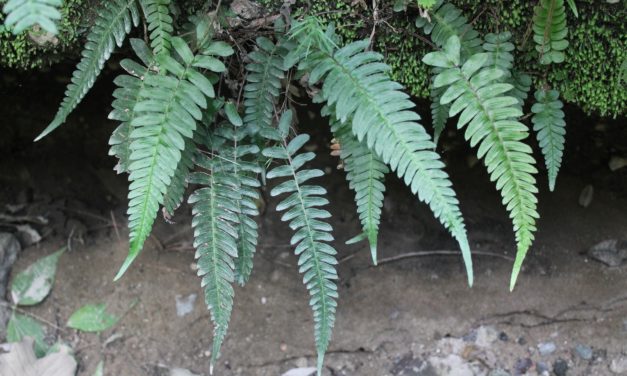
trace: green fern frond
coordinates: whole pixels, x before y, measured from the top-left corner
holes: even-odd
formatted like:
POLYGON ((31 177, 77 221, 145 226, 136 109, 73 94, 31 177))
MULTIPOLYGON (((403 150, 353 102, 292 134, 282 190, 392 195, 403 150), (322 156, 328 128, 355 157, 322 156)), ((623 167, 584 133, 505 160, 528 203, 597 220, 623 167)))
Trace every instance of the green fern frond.
MULTIPOLYGON (((337 252, 328 242, 333 241, 331 225, 322 220, 330 217, 330 213, 320 207, 328 204, 328 200, 322 197, 327 191, 318 185, 306 184, 309 180, 323 175, 322 170, 312 169, 301 170, 302 166, 316 157, 312 152, 297 153, 309 139, 308 135, 302 134, 287 142, 288 129, 270 129, 263 129, 264 136, 279 142, 278 146, 269 147, 263 150, 263 155, 286 163, 267 172, 268 179, 288 178, 272 189, 271 196, 290 194, 287 198, 280 202, 277 207, 277 211, 286 211, 282 217, 282 221, 289 221, 289 226, 295 233, 291 239, 291 244, 296 246, 295 252, 299 257, 299 272, 304 274, 303 281, 310 293, 315 325, 315 335, 318 358, 318 374, 321 374, 324 356, 328 346, 335 320, 338 293, 335 282, 338 278, 335 266, 337 262, 335 256, 337 252)), ((283 117, 290 116, 289 110, 283 117)))
POLYGON ((335 108, 335 116, 342 122, 351 122, 353 134, 361 141, 365 140, 368 147, 397 174, 420 200, 428 204, 434 214, 451 233, 459 243, 465 263, 469 284, 472 285, 473 276, 471 256, 459 203, 439 155, 433 151, 435 146, 425 129, 418 123, 419 115, 410 109, 415 106, 406 94, 401 91, 401 85, 391 80, 388 75, 390 67, 382 62, 384 56, 371 51, 363 51, 369 44, 369 39, 351 43, 332 54, 323 50, 312 53, 301 67, 305 66, 310 73, 309 80, 312 85, 322 79, 324 83, 321 94, 331 108, 335 108))
POLYGON ((64 123, 68 115, 73 111, 93 85, 105 63, 109 58, 115 46, 121 46, 132 25, 138 26, 139 20, 139 15, 135 0, 111 0, 103 3, 103 7, 97 12, 98 16, 87 38, 87 42, 82 53, 82 57, 65 92, 65 96, 54 119, 47 127, 35 140, 39 140, 64 123))
POLYGON ((108 118, 112 120, 116 120, 121 122, 119 126, 113 132, 109 140, 110 149, 108 154, 118 157, 118 163, 115 168, 118 174, 128 172, 128 168, 130 160, 131 151, 130 147, 131 141, 130 135, 132 130, 131 122, 135 115, 134 110, 135 105, 140 99, 139 93, 145 85, 144 77, 148 74, 149 67, 154 66, 155 62, 149 47, 141 39, 131 38, 131 44, 137 56, 141 59, 145 66, 143 66, 129 59, 121 60, 120 65, 129 75, 120 75, 114 79, 114 83, 119 87, 112 93, 115 99, 112 104, 113 110, 109 113, 108 118))
POLYGON ((235 279, 242 286, 248 281, 253 267, 253 258, 258 241, 258 226, 254 219, 259 213, 257 203, 260 199, 259 189, 261 185, 257 177, 261 172, 261 168, 257 162, 257 158, 260 151, 258 146, 247 144, 247 133, 238 114, 234 113, 230 117, 230 126, 222 126, 215 132, 227 142, 220 147, 220 154, 222 158, 222 168, 229 173, 237 182, 240 196, 236 201, 238 211, 237 246, 238 256, 235 262, 235 279), (237 118, 234 122, 233 117, 237 118))
POLYGON ((169 11, 170 0, 139 0, 148 24, 149 37, 151 42, 150 44, 155 54, 159 54, 170 50, 173 30, 173 18, 170 16, 169 11))
POLYGON ((211 159, 205 155, 198 153, 196 161, 196 165, 208 172, 195 172, 190 175, 190 183, 203 186, 190 195, 188 202, 193 205, 192 212, 194 216, 192 222, 194 230, 194 243, 198 268, 198 274, 202 279, 201 285, 204 289, 205 301, 211 313, 211 318, 214 324, 213 347, 211 357, 211 372, 220 354, 220 349, 227 332, 232 310, 234 293, 232 285, 235 279, 234 270, 234 261, 238 256, 237 245, 239 212, 236 201, 240 198, 238 182, 229 172, 223 170, 220 165, 219 158, 211 159))
POLYGON ((536 103, 532 106, 531 110, 534 114, 532 117, 533 128, 535 132, 544 157, 548 173, 550 191, 554 190, 556 180, 562 160, 564 149, 566 131, 564 118, 565 114, 562 110, 563 105, 559 98, 559 92, 555 90, 546 90, 540 89, 535 92, 536 103))
POLYGON ((266 127, 270 127, 273 121, 273 116, 277 99, 280 94, 285 71, 284 60, 292 44, 282 37, 276 44, 265 37, 258 37, 256 41, 258 49, 248 54, 251 61, 246 67, 247 72, 246 83, 244 90, 244 102, 245 114, 243 120, 250 135, 266 127))
POLYGON ((57 34, 58 30, 55 21, 61 19, 61 14, 57 8, 62 6, 62 0, 8 0, 4 6, 3 11, 6 15, 4 22, 5 27, 10 30, 16 35, 38 23, 38 25, 43 29, 52 34, 57 34))
POLYGON ((531 88, 532 80, 528 74, 513 70, 511 79, 507 82, 513 85, 513 88, 507 93, 517 99, 519 107, 522 110, 525 101, 531 88))
POLYGON ((434 133, 433 139, 434 145, 437 145, 441 135, 445 129, 448 117, 450 106, 441 104, 440 101, 441 96, 444 92, 443 88, 434 88, 431 82, 430 89, 430 96, 431 102, 430 106, 432 119, 432 125, 434 133))
POLYGON ((565 59, 565 51, 569 44, 566 38, 568 31, 566 20, 566 12, 563 0, 540 0, 534 9, 533 26, 533 30, 534 34, 533 38, 536 44, 536 49, 540 55, 540 64, 562 63, 565 59))
POLYGON ((185 144, 184 148, 181 152, 181 158, 178 163, 175 171, 171 179, 170 184, 165 192, 163 206, 168 216, 173 216, 175 211, 183 201, 185 191, 188 185, 188 176, 193 167, 193 160, 196 153, 196 146, 192 138, 185 138, 185 144))
POLYGON ((164 197, 181 159, 181 151, 185 149, 185 139, 191 139, 196 128, 196 122, 202 119, 201 109, 207 108, 207 97, 212 98, 216 95, 210 80, 196 69, 206 67, 206 58, 214 58, 204 55, 195 55, 182 38, 176 37, 172 39, 172 45, 178 56, 178 60, 167 54, 161 54, 156 57, 160 73, 150 73, 144 77, 145 87, 140 90, 140 100, 135 106, 133 111, 137 114, 131 122, 131 141, 129 201, 128 213, 129 217, 130 243, 129 253, 116 278, 120 278, 140 252, 152 228, 159 206, 164 203, 164 197))
MULTIPOLYGON (((389 171, 388 167, 370 150, 364 142, 360 142, 353 134, 349 124, 344 124, 334 119, 331 127, 335 138, 339 140, 341 147, 340 157, 343 161, 344 169, 347 173, 346 177, 349 182, 349 186, 356 194, 355 200, 363 231, 363 236, 369 242, 373 263, 377 265, 377 240, 385 189, 384 180, 385 176, 389 171)), ((354 240, 361 240, 361 235, 354 240)))
POLYGON ((505 205, 513 222, 518 249, 510 286, 513 288, 525 256, 534 238, 535 222, 538 217, 535 179, 532 174, 536 173, 531 147, 522 142, 528 135, 528 128, 515 119, 523 114, 517 106, 517 99, 503 94, 513 89, 511 84, 499 82, 504 71, 487 66, 490 54, 484 53, 475 54, 462 64, 460 56, 460 39, 453 35, 441 51, 429 53, 422 60, 427 64, 445 69, 434 80, 435 87, 448 87, 442 97, 442 103, 451 103, 450 117, 460 114, 458 121, 458 128, 466 127, 465 137, 473 147, 479 144, 478 157, 483 158, 491 179, 500 191, 505 205))

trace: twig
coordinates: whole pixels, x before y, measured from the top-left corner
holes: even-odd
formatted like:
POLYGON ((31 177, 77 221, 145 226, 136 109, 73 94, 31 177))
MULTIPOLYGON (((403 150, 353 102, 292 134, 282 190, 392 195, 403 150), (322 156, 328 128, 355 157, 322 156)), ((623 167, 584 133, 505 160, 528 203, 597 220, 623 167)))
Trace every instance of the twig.
POLYGON ((121 236, 120 235, 115 217, 112 210, 111 209, 110 213, 112 224, 115 231, 117 237, 119 242, 121 240, 121 236))
MULTIPOLYGON (((378 260, 378 265, 381 265, 398 261, 409 258, 418 257, 437 256, 455 256, 460 255, 460 251, 446 250, 435 250, 431 251, 425 251, 411 252, 378 260)), ((513 258, 500 254, 489 252, 477 251, 473 251, 471 255, 486 256, 495 257, 504 259, 512 262, 515 260, 513 258)))
POLYGON ((47 325, 56 330, 61 332, 65 332, 65 330, 54 323, 44 318, 24 310, 7 302, 3 301, 0 300, 0 305, 9 308, 39 321, 47 325))

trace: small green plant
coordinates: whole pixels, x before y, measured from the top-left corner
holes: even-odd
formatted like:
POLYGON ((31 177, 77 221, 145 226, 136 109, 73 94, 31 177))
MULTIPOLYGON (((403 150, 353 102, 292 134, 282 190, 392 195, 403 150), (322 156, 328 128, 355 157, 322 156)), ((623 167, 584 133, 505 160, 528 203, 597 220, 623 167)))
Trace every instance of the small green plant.
MULTIPOLYGON (((110 119, 120 122, 110 139, 110 154, 118 157, 117 172, 129 174, 129 254, 114 279, 120 279, 143 249, 161 207, 167 220, 185 199, 189 184, 194 190, 186 199, 193 211, 194 244, 202 287, 214 326, 211 370, 216 363, 229 325, 234 296, 233 283, 245 284, 250 278, 258 236, 256 218, 261 182, 277 180, 270 195, 282 197, 277 208, 293 232, 291 241, 313 310, 318 374, 322 371, 324 355, 330 342, 338 300, 336 257, 326 191, 316 181, 324 172, 306 166, 316 154, 301 151, 310 138, 293 130, 294 116, 290 109, 291 89, 296 82, 312 96, 313 101, 324 105, 322 110, 340 147, 349 185, 354 192, 362 231, 348 242, 367 241, 374 264, 377 260, 377 242, 386 173, 393 172, 431 211, 459 244, 470 286, 473 282, 472 256, 458 199, 435 145, 449 118, 456 118, 457 129, 464 129, 464 138, 478 151, 509 213, 518 245, 509 288, 513 289, 525 257, 532 245, 538 216, 536 169, 524 113, 525 101, 532 86, 537 87, 531 117, 547 165, 550 188, 554 188, 564 149, 565 123, 558 92, 548 86, 547 77, 554 64, 562 62, 567 46, 563 0, 541 0, 529 22, 534 34, 539 74, 532 76, 515 68, 516 48, 507 29, 482 36, 455 5, 440 0, 396 3, 395 10, 420 10, 414 24, 430 39, 435 51, 420 57, 431 72, 430 83, 434 136, 429 135, 404 88, 390 77, 391 68, 382 54, 372 50, 372 38, 345 43, 333 27, 306 13, 292 18, 277 17, 272 32, 234 50, 221 7, 178 21, 169 0, 117 0, 105 3, 87 39, 86 47, 55 118, 37 139, 58 128, 88 92, 113 50, 144 18, 149 40, 129 39, 137 60, 126 58, 119 63, 125 72, 117 77, 110 119)), ((69 326, 99 331, 115 322, 102 305, 86 306, 70 318, 69 326)))

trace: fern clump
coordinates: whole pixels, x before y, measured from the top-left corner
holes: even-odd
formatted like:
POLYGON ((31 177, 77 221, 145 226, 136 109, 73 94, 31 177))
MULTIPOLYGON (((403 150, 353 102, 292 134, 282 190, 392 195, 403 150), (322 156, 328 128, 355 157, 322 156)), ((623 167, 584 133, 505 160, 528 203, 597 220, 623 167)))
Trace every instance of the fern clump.
POLYGON ((535 161, 531 154, 531 148, 522 142, 528 135, 528 128, 516 119, 522 115, 516 98, 505 95, 514 85, 499 82, 504 75, 503 71, 488 65, 490 55, 486 53, 479 53, 470 57, 465 63, 461 64, 461 47, 459 37, 451 36, 442 51, 433 52, 426 55, 423 60, 427 64, 445 69, 434 80, 434 87, 447 87, 441 98, 442 104, 451 103, 450 116, 460 115, 457 124, 459 129, 466 126, 465 137, 473 147, 478 145, 478 157, 483 158, 491 179, 500 191, 514 225, 518 249, 510 286, 513 288, 525 256, 534 238, 535 220, 539 216, 537 212, 536 183, 533 176, 537 171, 534 166, 535 161))
POLYGON ((542 151, 545 161, 546 167, 548 171, 549 185, 550 190, 553 191, 555 186, 557 175, 562 162, 565 140, 565 128, 564 113, 562 110, 563 105, 559 98, 559 93, 555 90, 546 90, 540 89, 535 92, 536 103, 532 106, 531 110, 533 113, 532 119, 534 132, 537 132, 537 139, 542 151))
POLYGON ((4 22, 5 26, 10 27, 14 34, 18 34, 35 25, 39 25, 43 29, 52 34, 57 34, 58 30, 55 21, 61 19, 61 14, 57 8, 62 5, 62 0, 8 0, 3 7, 3 11, 6 15, 4 22))

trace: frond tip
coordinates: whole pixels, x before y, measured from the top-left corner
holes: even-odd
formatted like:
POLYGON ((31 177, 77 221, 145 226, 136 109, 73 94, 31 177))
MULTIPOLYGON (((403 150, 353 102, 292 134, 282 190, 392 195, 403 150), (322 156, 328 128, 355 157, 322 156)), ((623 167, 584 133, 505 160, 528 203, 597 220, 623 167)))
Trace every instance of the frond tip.
POLYGON ((533 24, 533 28, 534 34, 533 38, 536 43, 536 49, 540 55, 540 64, 562 63, 565 59, 565 51, 569 44, 566 38, 568 31, 566 20, 566 12, 563 0, 540 0, 534 9, 533 24))
POLYGON ((10 0, 3 6, 3 12, 7 15, 4 23, 7 27, 12 29, 13 34, 18 34, 34 25, 38 24, 43 29, 52 34, 57 34, 58 30, 55 21, 61 19, 61 13, 56 9, 62 5, 62 0, 10 0))
POLYGON ((546 90, 540 89, 535 92, 536 103, 533 105, 531 110, 534 114, 532 118, 533 128, 536 133, 538 142, 541 148, 545 161, 548 172, 550 192, 554 190, 556 180, 562 160, 564 149, 566 131, 564 118, 565 114, 562 110, 563 105, 559 98, 559 92, 555 90, 546 90))

